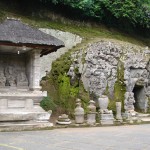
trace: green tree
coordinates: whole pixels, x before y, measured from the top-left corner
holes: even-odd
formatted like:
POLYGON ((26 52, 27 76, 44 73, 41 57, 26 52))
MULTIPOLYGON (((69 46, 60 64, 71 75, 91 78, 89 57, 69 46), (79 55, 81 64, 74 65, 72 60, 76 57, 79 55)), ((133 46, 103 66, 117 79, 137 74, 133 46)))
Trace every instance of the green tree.
POLYGON ((89 17, 97 18, 101 21, 106 20, 104 19, 108 17, 108 11, 110 15, 110 17, 113 17, 119 20, 124 20, 134 25, 140 25, 146 28, 150 28, 150 0, 51 0, 41 0, 39 1, 46 2, 51 2, 56 5, 61 5, 68 6, 73 9, 75 10, 79 10, 80 11, 82 15, 89 17))

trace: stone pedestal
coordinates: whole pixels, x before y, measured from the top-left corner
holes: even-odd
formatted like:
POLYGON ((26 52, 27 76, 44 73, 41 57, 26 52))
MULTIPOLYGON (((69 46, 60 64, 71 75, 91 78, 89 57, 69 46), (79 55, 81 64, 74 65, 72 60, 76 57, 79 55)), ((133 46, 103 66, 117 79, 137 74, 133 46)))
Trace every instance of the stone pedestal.
POLYGON ((77 99, 76 102, 77 107, 75 109, 75 123, 80 124, 84 123, 84 110, 81 106, 81 100, 79 99, 77 99))
POLYGON ((100 123, 103 125, 113 125, 114 123, 114 119, 113 114, 100 114, 100 123))
POLYGON ((94 125, 96 122, 96 113, 88 113, 87 116, 87 124, 92 125, 94 125))
POLYGON ((67 117, 69 116, 65 114, 63 114, 60 116, 59 117, 56 121, 57 124, 63 125, 67 125, 71 124, 71 120, 67 117))
POLYGON ((96 122, 96 108, 95 103, 92 99, 91 101, 90 99, 89 104, 87 108, 88 108, 87 120, 87 124, 92 125, 94 125, 96 122))
POLYGON ((108 97, 104 95, 103 95, 98 99, 100 110, 99 109, 100 119, 100 123, 103 125, 110 125, 114 124, 114 119, 113 115, 112 110, 109 110, 107 109, 109 101, 108 97))
POLYGON ((46 112, 38 105, 40 105, 40 101, 44 98, 43 97, 47 95, 48 94, 41 92, 43 91, 33 91, 23 90, 23 91, 19 89, 13 90, 9 91, 11 90, 2 89, 0 93, 0 122, 20 122, 24 121, 25 122, 34 121, 34 123, 37 122, 49 122, 50 117, 52 112, 51 111, 47 112, 46 112))

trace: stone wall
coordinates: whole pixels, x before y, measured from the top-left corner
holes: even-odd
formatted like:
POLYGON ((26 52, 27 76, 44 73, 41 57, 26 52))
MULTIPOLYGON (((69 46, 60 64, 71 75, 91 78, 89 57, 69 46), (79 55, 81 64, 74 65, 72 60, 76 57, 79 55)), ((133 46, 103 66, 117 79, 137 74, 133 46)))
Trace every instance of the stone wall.
POLYGON ((54 61, 74 46, 75 46, 79 43, 81 43, 82 39, 80 36, 67 32, 64 32, 59 30, 49 29, 41 28, 40 30, 44 32, 45 33, 49 34, 61 40, 65 43, 65 47, 63 48, 61 48, 55 52, 49 54, 42 57, 41 58, 41 79, 44 75, 45 77, 45 71, 50 71, 51 69, 52 62, 54 61))

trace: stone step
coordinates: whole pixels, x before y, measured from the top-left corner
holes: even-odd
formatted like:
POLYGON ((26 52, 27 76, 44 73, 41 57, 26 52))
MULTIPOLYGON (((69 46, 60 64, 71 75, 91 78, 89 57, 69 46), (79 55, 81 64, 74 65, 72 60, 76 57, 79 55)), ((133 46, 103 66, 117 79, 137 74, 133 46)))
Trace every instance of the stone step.
POLYGON ((139 118, 140 118, 142 122, 150 122, 150 114, 145 114, 139 113, 139 118))
POLYGON ((17 131, 30 130, 41 129, 53 127, 53 123, 47 122, 36 122, 32 121, 34 122, 20 122, 16 123, 10 122, 5 122, 7 123, 0 122, 0 132, 5 131, 17 131))
POLYGON ((140 119, 142 120, 140 121, 146 122, 150 122, 150 117, 145 117, 140 119))
POLYGON ((150 114, 145 114, 140 113, 137 115, 141 118, 148 117, 150 117, 150 114))

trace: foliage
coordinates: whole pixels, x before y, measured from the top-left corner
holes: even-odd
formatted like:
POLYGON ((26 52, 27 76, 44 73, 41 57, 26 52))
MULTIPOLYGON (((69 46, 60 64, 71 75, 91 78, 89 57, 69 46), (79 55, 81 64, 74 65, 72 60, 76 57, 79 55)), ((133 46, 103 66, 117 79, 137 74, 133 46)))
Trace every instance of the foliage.
MULTIPOLYGON (((61 5, 68 6, 82 13, 79 14, 82 15, 89 17, 97 18, 100 20, 105 20, 115 18, 124 22, 129 22, 134 25, 138 24, 143 26, 144 27, 149 28, 150 26, 150 1, 148 0, 105 0, 52 0, 51 2, 57 5, 61 5)), ((43 2, 47 2, 51 0, 49 0, 40 0, 43 2)))
POLYGON ((54 111, 55 110, 57 106, 52 99, 48 96, 49 97, 44 97, 40 104, 43 109, 47 111, 50 110, 54 111))
MULTIPOLYGON (((82 104, 86 111, 86 108, 89 100, 89 96, 88 94, 84 89, 82 82, 77 78, 76 79, 73 83, 72 85, 69 76, 67 76, 67 73, 71 64, 70 56, 70 52, 67 52, 54 62, 53 61, 51 73, 48 76, 48 78, 45 78, 48 82, 43 85, 43 90, 44 90, 48 91, 48 95, 54 99, 54 103, 57 105, 57 109, 55 109, 55 111, 59 110, 58 114, 59 113, 66 113, 70 115, 70 117, 73 117, 74 115, 75 103, 76 97, 81 98, 82 104)), ((75 73, 78 74, 78 70, 76 68, 75 73)))

